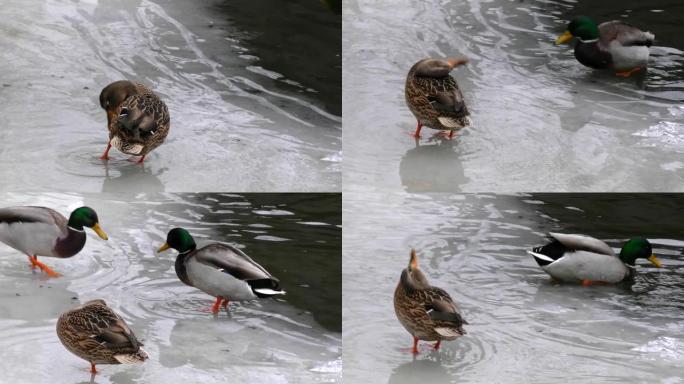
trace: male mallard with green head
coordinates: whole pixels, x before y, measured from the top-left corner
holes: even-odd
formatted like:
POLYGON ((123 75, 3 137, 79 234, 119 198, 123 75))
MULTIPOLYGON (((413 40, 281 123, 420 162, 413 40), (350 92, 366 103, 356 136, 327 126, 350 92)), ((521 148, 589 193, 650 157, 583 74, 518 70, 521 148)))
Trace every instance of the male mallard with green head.
POLYGON ((412 351, 413 355, 418 353, 417 345, 419 340, 436 341, 433 349, 439 349, 442 340, 452 340, 466 333, 462 326, 467 323, 460 314, 457 306, 448 293, 442 289, 430 285, 426 277, 419 268, 415 250, 411 250, 409 265, 403 270, 394 294, 394 307, 398 320, 413 337, 414 341, 412 351))
POLYGON ((163 143, 170 129, 170 119, 167 107, 163 101, 152 91, 140 83, 123 80, 111 83, 104 88, 100 95, 100 105, 106 112, 108 121, 109 139, 106 150, 100 158, 104 160, 110 159, 108 153, 112 146, 126 154, 140 156, 138 163, 142 163, 148 153, 163 143))
POLYGON ((417 120, 417 127, 413 136, 419 139, 422 126, 426 126, 433 129, 449 131, 449 138, 453 137, 453 132, 464 128, 470 124, 469 112, 461 92, 455 79, 449 74, 453 69, 468 62, 466 58, 450 58, 446 60, 436 59, 423 59, 413 65, 408 73, 405 86, 405 97, 407 105, 417 120))
POLYGON ((596 283, 618 283, 633 278, 636 270, 635 261, 639 258, 645 258, 657 267, 661 267, 661 263, 652 252, 652 246, 647 239, 639 237, 631 239, 624 244, 619 255, 615 254, 611 247, 602 241, 585 235, 549 233, 553 241, 543 246, 537 247, 528 252, 545 272, 556 280, 563 282, 580 282, 586 286, 596 283))
POLYGON ((185 284, 199 289, 217 298, 211 310, 217 314, 222 303, 225 309, 230 301, 240 301, 251 300, 286 294, 281 290, 279 281, 261 266, 240 250, 229 245, 217 243, 210 244, 199 249, 190 233, 182 228, 175 228, 168 232, 166 243, 159 248, 158 253, 173 248, 179 252, 175 262, 175 270, 178 277, 185 284))
POLYGON ((71 214, 68 220, 55 210, 46 207, 20 206, 18 207, 0 208, 0 241, 27 255, 32 268, 38 267, 52 277, 61 276, 44 264, 38 261, 37 256, 68 258, 74 256, 84 247, 86 240, 84 226, 93 229, 101 239, 108 240, 107 234, 100 228, 97 214, 92 208, 82 207, 75 209, 71 214))
POLYGON ((619 21, 613 21, 605 22, 597 26, 593 20, 585 16, 577 16, 569 23, 566 31, 556 39, 556 44, 561 44, 569 41, 575 36, 578 40, 574 49, 574 55, 581 64, 596 69, 610 69, 615 70, 619 76, 628 77, 633 73, 646 67, 649 57, 649 47, 653 44, 654 36, 651 32, 644 32, 629 24, 619 21))
POLYGON ((64 313, 59 317, 56 327, 57 335, 64 346, 75 355, 91 363, 91 370, 93 374, 97 373, 96 364, 138 364, 144 362, 149 356, 146 351, 142 349, 143 344, 139 342, 124 320, 110 308, 106 304, 104 300, 97 299, 89 301, 64 313))

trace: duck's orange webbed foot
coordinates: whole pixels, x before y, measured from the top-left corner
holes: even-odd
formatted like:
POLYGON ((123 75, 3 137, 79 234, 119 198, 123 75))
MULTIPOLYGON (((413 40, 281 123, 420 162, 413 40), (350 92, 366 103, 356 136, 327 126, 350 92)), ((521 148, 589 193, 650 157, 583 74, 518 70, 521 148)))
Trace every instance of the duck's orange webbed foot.
POLYGON ((622 77, 626 78, 631 76, 632 74, 641 70, 643 68, 641 67, 640 66, 627 71, 617 72, 616 71, 616 76, 622 77))
POLYGON ((50 277, 60 277, 61 275, 53 270, 49 267, 41 262, 38 261, 37 256, 32 256, 34 257, 29 256, 29 257, 31 264, 32 269, 35 269, 35 267, 38 267, 50 277))

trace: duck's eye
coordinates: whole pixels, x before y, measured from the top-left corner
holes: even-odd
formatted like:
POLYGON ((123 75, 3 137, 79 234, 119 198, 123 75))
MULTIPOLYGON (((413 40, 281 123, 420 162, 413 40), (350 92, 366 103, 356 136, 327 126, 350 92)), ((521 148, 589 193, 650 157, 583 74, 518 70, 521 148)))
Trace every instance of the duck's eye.
POLYGON ((128 108, 122 108, 120 112, 120 116, 126 116, 130 113, 129 112, 128 108))

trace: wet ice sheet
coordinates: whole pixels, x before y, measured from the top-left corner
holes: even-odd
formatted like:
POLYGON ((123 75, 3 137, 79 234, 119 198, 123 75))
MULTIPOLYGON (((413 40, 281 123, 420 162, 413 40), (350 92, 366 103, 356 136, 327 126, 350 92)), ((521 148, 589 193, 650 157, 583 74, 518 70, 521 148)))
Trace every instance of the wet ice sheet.
POLYGON ((670 1, 649 2, 647 7, 636 1, 611 2, 613 11, 596 12, 596 17, 606 21, 626 15, 625 20, 653 31, 657 38, 647 76, 624 79, 585 68, 575 60, 570 46, 555 46, 554 41, 574 14, 593 11, 594 2, 478 0, 462 1, 404 1, 400 3, 352 0, 344 3, 344 54, 345 156, 345 186, 361 190, 448 191, 663 191, 682 190, 684 175, 681 159, 684 152, 684 122, 681 102, 684 98, 684 56, 678 17, 682 11, 681 6, 670 1), (462 132, 451 142, 432 136, 435 130, 425 130, 419 148, 408 134, 415 129, 415 119, 405 105, 403 89, 406 73, 413 63, 424 57, 459 56, 469 56, 470 62, 452 73, 459 83, 472 115, 474 126, 462 132), (657 8, 667 8, 665 13, 652 13, 657 8))
POLYGON ((344 274, 344 378, 350 382, 405 383, 564 383, 572 382, 682 383, 681 361, 684 349, 682 316, 684 305, 680 292, 684 281, 684 246, 679 215, 684 203, 684 197, 631 195, 569 195, 500 196, 486 195, 424 196, 399 193, 345 193, 344 274), (650 239, 664 267, 658 270, 645 261, 639 261, 635 284, 630 287, 554 285, 525 251, 545 242, 547 231, 589 234, 605 240, 616 250, 627 237, 642 235, 650 239), (469 325, 465 326, 468 335, 443 344, 438 354, 428 351, 429 343, 422 343, 422 353, 414 359, 408 351, 413 340, 396 319, 392 302, 394 290, 413 246, 418 252, 419 264, 432 284, 447 290, 460 306, 469 325))
POLYGON ((152 357, 142 366, 100 366, 96 383, 162 382, 169 383, 205 382, 222 383, 229 378, 238 382, 298 383, 303 382, 338 382, 341 375, 341 304, 340 217, 339 198, 332 195, 266 195, 251 197, 235 195, 177 195, 133 196, 2 194, 3 205, 36 204, 53 207, 62 213, 85 203, 97 210, 103 228, 109 233, 109 242, 102 241, 91 233, 82 252, 70 259, 58 260, 46 257, 41 260, 61 273, 63 277, 49 280, 39 273, 31 273, 26 257, 0 243, 0 368, 5 382, 51 383, 58 376, 61 382, 84 382, 90 379, 88 363, 71 354, 60 344, 54 329, 58 316, 67 309, 94 298, 103 298, 126 319, 152 357), (220 240, 238 246, 278 278, 288 294, 275 300, 231 304, 230 315, 223 313, 216 317, 201 311, 214 303, 211 297, 180 282, 174 272, 175 253, 156 254, 154 249, 165 241, 166 232, 173 226, 183 226, 193 233, 198 244, 220 240), (255 211, 277 208, 292 213, 286 216, 268 216, 255 211), (289 240, 274 242, 259 235, 270 235, 289 240), (312 221, 328 224, 313 226, 306 223, 312 221))
POLYGON ((0 135, 0 176, 3 190, 130 191, 338 191, 340 187, 341 120, 340 115, 339 18, 320 4, 307 4, 301 1, 265 8, 239 2, 223 5, 217 0, 198 5, 182 1, 158 2, 143 0, 99 1, 5 1, 0 12, 0 47, 3 51, 0 108, 3 119, 0 135), (105 113, 99 107, 99 91, 110 82, 124 78, 137 80, 147 84, 166 101, 171 113, 171 130, 165 144, 151 153, 144 167, 128 163, 127 156, 113 150, 113 159, 105 164, 97 158, 103 152, 107 138, 105 113), (249 21, 254 13, 282 21, 263 25, 249 21), (282 37, 274 37, 274 28, 283 28, 282 37), (320 53, 315 59, 307 55, 313 48, 320 53), (276 45, 261 44, 264 36, 276 45), (296 65, 304 60, 309 66, 296 65))

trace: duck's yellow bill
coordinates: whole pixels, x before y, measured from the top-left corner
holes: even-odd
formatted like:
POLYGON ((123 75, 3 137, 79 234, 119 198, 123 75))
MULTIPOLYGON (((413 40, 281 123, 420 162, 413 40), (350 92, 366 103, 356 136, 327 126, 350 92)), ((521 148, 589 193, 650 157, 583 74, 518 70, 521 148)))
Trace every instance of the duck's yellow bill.
POLYGON ((653 253, 648 259, 655 267, 660 268, 662 267, 662 265, 661 263, 653 253))
POLYGON ((166 243, 165 243, 156 251, 159 253, 163 252, 169 249, 171 247, 166 243))
POLYGON ((418 267, 418 265, 416 253, 414 249, 412 249, 410 258, 409 267, 412 269, 417 269, 418 267))
POLYGON ((104 240, 108 240, 108 236, 102 229, 99 224, 100 223, 96 223, 92 228, 95 233, 102 239, 104 240))
POLYGON ((556 39, 555 44, 557 45, 562 44, 567 42, 573 38, 573 36, 570 32, 566 30, 563 34, 556 39))

